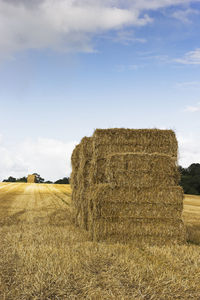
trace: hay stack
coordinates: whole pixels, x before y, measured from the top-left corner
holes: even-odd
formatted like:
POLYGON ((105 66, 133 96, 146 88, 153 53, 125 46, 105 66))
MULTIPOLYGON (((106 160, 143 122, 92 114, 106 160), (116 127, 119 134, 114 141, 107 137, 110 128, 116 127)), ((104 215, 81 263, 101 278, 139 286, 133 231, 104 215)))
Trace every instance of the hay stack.
POLYGON ((177 159, 177 147, 178 147, 176 138, 175 133, 171 130, 147 129, 131 129, 117 128, 115 129, 96 129, 93 135, 93 140, 94 154, 96 158, 102 158, 112 153, 140 152, 145 153, 155 153, 166 154, 176 159, 177 159))
POLYGON ((36 177, 36 175, 28 175, 27 179, 27 183, 36 183, 37 182, 36 177))
POLYGON ((88 202, 87 200, 89 184, 89 180, 90 164, 92 156, 92 138, 88 137, 84 137, 81 141, 79 145, 77 145, 72 154, 72 160, 71 158, 72 166, 71 182, 72 184, 72 202, 74 207, 75 213, 75 219, 77 224, 82 228, 87 229, 88 202))
POLYGON ((77 174, 78 189, 76 189, 79 199, 80 222, 81 227, 88 229, 93 240, 100 241, 105 240, 115 242, 142 242, 155 245, 173 243, 183 243, 185 240, 185 232, 181 216, 183 205, 183 190, 178 186, 179 178, 179 173, 177 169, 177 142, 174 132, 170 130, 147 129, 143 130, 125 129, 109 129, 105 130, 97 129, 94 133, 92 138, 85 138, 80 142, 79 168, 77 174))
POLYGON ((161 154, 155 153, 151 154, 137 153, 115 153, 117 154, 107 155, 105 174, 106 181, 113 184, 117 186, 122 186, 140 187, 169 186, 177 185, 180 179, 180 176, 176 165, 176 161, 169 156, 165 154, 161 154))

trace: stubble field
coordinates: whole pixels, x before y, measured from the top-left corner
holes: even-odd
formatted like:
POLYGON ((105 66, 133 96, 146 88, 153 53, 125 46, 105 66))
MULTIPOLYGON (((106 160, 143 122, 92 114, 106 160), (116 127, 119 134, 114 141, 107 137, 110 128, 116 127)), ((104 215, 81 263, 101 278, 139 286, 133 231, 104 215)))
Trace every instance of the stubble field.
POLYGON ((187 227, 188 239, 188 244, 183 246, 143 247, 135 247, 131 243, 127 245, 119 244, 93 243, 86 232, 74 226, 70 208, 71 190, 69 185, 28 184, 22 183, 0 183, 0 299, 14 299, 18 300, 29 299, 142 299, 200 299, 200 196, 186 196, 184 202, 183 218, 187 227))

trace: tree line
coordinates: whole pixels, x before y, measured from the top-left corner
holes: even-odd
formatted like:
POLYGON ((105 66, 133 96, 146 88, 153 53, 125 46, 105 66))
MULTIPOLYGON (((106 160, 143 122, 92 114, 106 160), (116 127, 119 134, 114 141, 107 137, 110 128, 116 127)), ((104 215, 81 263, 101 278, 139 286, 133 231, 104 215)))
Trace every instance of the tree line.
MULTIPOLYGON (((36 176, 36 183, 54 184, 69 184, 70 182, 69 177, 64 177, 61 179, 56 180, 55 182, 48 180, 46 180, 39 175, 40 174, 35 173, 31 174, 36 176)), ((2 182, 22 182, 26 183, 27 181, 27 177, 16 178, 11 176, 7 177, 9 178, 3 180, 2 182)))
POLYGON ((198 163, 192 163, 188 168, 184 168, 180 166, 179 165, 179 169, 181 176, 180 185, 183 187, 185 195, 186 194, 200 195, 200 164, 198 163))

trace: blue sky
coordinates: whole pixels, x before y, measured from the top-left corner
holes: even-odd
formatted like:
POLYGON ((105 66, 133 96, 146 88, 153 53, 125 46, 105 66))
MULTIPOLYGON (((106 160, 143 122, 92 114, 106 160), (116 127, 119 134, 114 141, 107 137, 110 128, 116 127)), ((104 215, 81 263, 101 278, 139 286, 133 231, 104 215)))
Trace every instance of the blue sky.
POLYGON ((74 146, 82 137, 91 135, 95 128, 121 127, 136 128, 170 128, 175 130, 179 143, 179 163, 185 167, 194 162, 200 163, 200 48, 200 1, 158 0, 106 0, 43 0, 39 1, 11 0, 6 1, 0 0, 0 176, 0 180, 10 175, 18 177, 33 172, 37 172, 47 179, 57 179, 70 174, 70 157, 74 146))

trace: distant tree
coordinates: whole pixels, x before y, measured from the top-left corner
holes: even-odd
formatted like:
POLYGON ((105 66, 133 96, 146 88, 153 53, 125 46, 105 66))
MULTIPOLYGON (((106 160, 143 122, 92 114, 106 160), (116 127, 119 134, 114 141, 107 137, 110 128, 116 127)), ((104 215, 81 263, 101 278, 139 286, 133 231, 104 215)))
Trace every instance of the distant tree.
POLYGON ((16 182, 27 182, 27 177, 22 177, 17 179, 16 178, 16 182))
POLYGON ((39 183, 44 183, 44 178, 43 178, 37 173, 35 173, 31 174, 36 176, 36 182, 39 183))
POLYGON ((69 177, 65 177, 62 179, 60 179, 54 182, 54 184, 69 184, 69 177))
POLYGON ((43 182, 46 184, 52 184, 54 182, 48 180, 48 181, 43 182))
POLYGON ((4 179, 3 182, 16 182, 16 178, 15 178, 11 176, 9 176, 8 179, 4 179))
POLYGON ((192 194, 199 195, 200 193, 200 164, 196 163, 193 163, 195 164, 191 164, 188 168, 185 168, 179 167, 179 172, 180 170, 181 176, 180 185, 183 187, 185 195, 186 194, 192 194))
POLYGON ((200 176, 200 164, 198 163, 194 163, 190 165, 187 169, 188 173, 192 176, 197 176, 195 175, 200 176))

